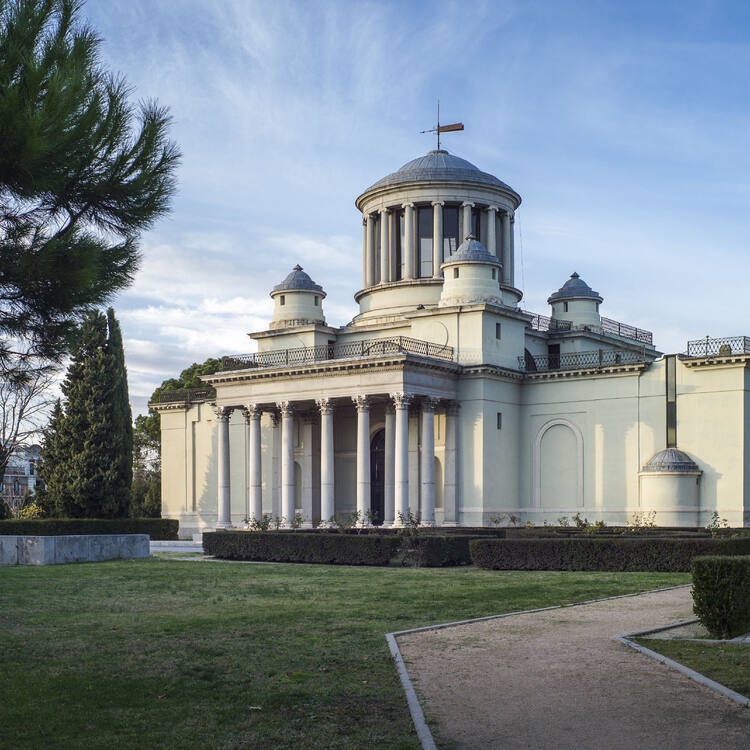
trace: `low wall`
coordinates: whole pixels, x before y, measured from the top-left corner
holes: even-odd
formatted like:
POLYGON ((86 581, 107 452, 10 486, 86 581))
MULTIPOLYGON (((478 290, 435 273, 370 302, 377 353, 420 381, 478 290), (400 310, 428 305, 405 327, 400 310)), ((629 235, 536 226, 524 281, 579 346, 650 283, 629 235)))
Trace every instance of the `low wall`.
POLYGON ((125 558, 149 558, 149 536, 145 534, 123 534, 121 535, 74 535, 38 536, 0 535, 0 566, 17 565, 44 565, 96 561, 125 558))

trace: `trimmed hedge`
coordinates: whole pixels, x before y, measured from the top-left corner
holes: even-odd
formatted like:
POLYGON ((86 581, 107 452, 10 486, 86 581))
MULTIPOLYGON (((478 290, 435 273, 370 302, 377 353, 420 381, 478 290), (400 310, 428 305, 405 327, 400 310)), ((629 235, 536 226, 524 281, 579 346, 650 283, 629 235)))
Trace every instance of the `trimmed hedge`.
POLYGON ((465 565, 472 565, 469 545, 470 541, 477 538, 477 536, 452 534, 447 536, 430 534, 421 534, 415 536, 403 538, 402 551, 405 563, 411 562, 420 567, 439 567, 465 565))
POLYGON ((732 556, 695 557, 692 562, 692 569, 694 612, 713 637, 722 639, 735 637, 750 632, 750 557, 732 556))
POLYGON ((205 553, 222 559, 357 565, 387 566, 401 545, 401 537, 387 535, 355 535, 332 533, 327 534, 298 532, 291 533, 232 531, 218 531, 203 533, 203 548, 205 553))
POLYGON ((677 538, 591 538, 474 540, 469 543, 473 563, 480 568, 499 570, 583 570, 616 571, 690 572, 692 558, 701 555, 750 555, 750 538, 726 539, 698 538, 693 539, 677 538))
POLYGON ((48 518, 32 520, 0 520, 0 535, 22 535, 43 536, 62 535, 137 534, 148 534, 151 540, 177 540, 179 523, 176 519, 150 518, 132 519, 128 518, 118 519, 61 519, 48 518))

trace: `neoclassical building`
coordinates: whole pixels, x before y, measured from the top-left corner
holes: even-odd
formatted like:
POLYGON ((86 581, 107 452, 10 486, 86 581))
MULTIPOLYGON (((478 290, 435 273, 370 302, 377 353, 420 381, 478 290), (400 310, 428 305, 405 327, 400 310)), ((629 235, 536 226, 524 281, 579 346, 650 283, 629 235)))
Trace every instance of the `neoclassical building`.
POLYGON ((655 511, 658 525, 702 526, 715 511, 734 525, 750 525, 750 338, 743 336, 689 341, 685 353, 665 356, 654 347, 652 333, 601 316, 604 298, 575 272, 549 298, 547 315, 524 310, 515 280, 514 224, 522 198, 512 187, 443 149, 414 160, 373 184, 355 200, 363 219, 362 286, 355 294, 360 313, 344 326, 329 325, 324 314, 325 290, 298 265, 270 293, 275 305, 268 330, 249 334, 257 343, 257 353, 223 357, 223 370, 203 379, 213 390, 170 393, 154 406, 161 413, 163 516, 179 519, 183 537, 207 528, 238 526, 268 513, 282 523, 309 526, 358 511, 360 522, 397 526, 409 511, 426 523, 447 526, 483 526, 513 515, 538 525, 576 514, 613 524, 625 524, 634 513, 655 511))

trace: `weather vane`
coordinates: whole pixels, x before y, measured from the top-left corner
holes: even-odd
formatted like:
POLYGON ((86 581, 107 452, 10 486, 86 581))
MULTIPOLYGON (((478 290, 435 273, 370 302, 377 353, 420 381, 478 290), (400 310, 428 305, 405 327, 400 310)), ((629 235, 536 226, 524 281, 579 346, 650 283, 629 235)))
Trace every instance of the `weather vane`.
POLYGON ((440 151, 440 133, 443 132, 464 131, 464 127, 463 123, 456 123, 448 125, 442 125, 441 127, 439 120, 440 110, 439 99, 437 105, 437 121, 436 128, 420 131, 420 133, 437 133, 437 150, 440 151))

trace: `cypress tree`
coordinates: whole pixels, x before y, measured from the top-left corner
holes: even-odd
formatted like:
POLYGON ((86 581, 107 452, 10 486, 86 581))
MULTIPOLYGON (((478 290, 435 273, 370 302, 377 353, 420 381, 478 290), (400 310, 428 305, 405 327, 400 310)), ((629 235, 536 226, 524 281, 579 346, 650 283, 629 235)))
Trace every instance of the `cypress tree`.
POLYGON ((73 517, 122 517, 128 514, 131 488, 132 436, 121 332, 111 309, 106 317, 100 312, 91 312, 83 323, 62 388, 65 399, 64 414, 57 410, 48 430, 49 436, 45 443, 45 479, 48 483, 47 492, 58 514, 73 517))

